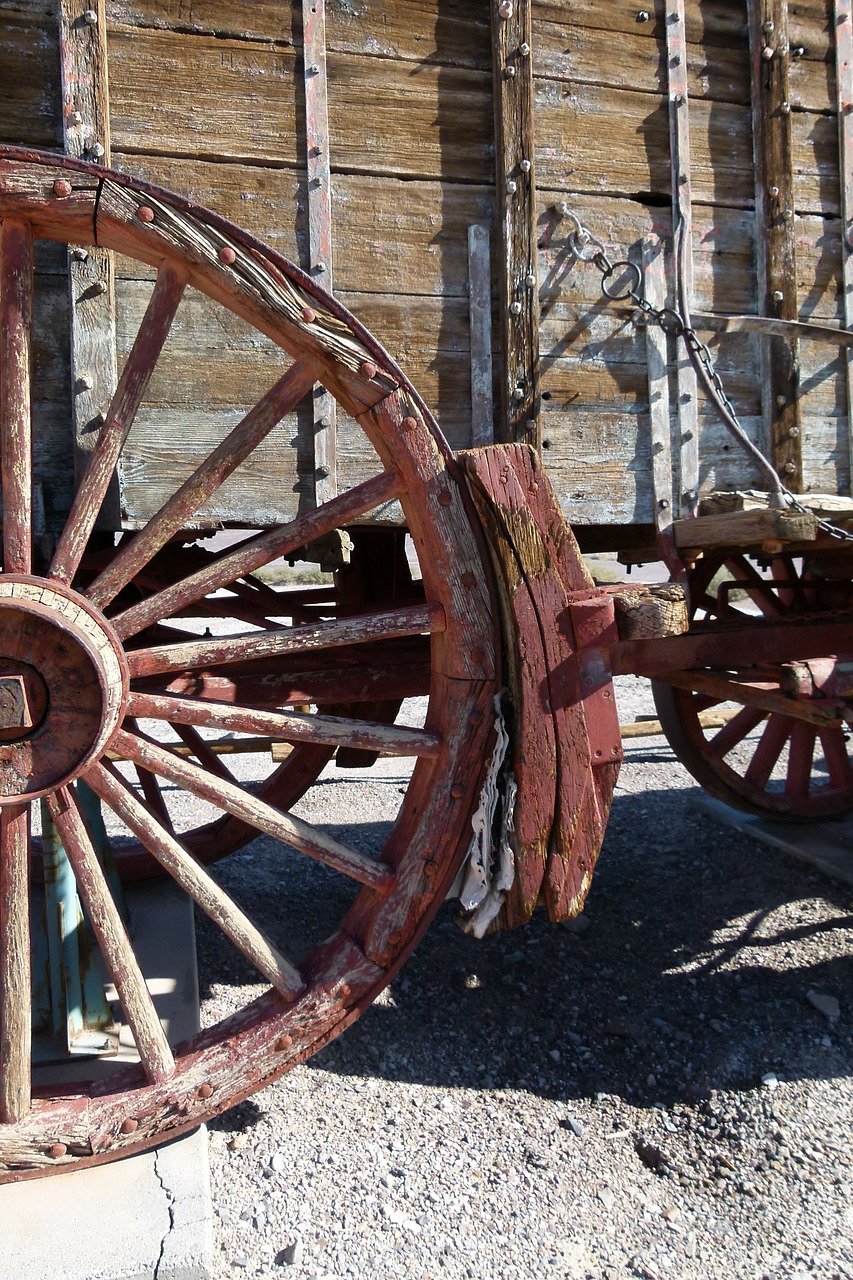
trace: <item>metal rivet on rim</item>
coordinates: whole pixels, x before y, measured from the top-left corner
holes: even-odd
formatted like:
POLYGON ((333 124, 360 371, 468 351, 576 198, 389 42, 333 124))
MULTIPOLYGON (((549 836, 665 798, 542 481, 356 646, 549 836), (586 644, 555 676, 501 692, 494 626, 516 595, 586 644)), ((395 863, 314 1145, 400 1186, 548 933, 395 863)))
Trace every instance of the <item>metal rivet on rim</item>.
POLYGON ((473 572, 467 571, 462 574, 461 582, 467 588, 473 588, 476 584, 476 578, 473 572))
POLYGON ((47 1153, 51 1158, 56 1159, 60 1158, 66 1155, 68 1149, 66 1143, 58 1142, 51 1145, 48 1149, 47 1153))
POLYGON ((53 194, 58 197, 69 197, 72 193, 72 187, 70 182, 65 179, 56 179, 53 184, 53 194))
POLYGON ((155 214, 153 208, 147 205, 143 205, 137 209, 136 216, 139 221, 147 224, 154 222, 155 214))
POLYGON ((311 307, 305 306, 301 312, 301 318, 306 324, 310 324, 314 322, 316 318, 316 314, 311 307))
POLYGON ((203 1099, 207 1099, 210 1098, 213 1092, 213 1087, 210 1083, 206 1082, 198 1088, 198 1096, 203 1099))
POLYGON ((438 503, 445 507, 450 505, 452 500, 451 495, 448 489, 444 488, 438 492, 438 503))
POLYGON ((453 799, 459 799, 463 797, 465 793, 465 787, 460 783, 454 783, 451 787, 450 793, 453 799))
POLYGON ((510 312, 514 315, 520 315, 522 311, 522 304, 518 301, 513 301, 510 305, 510 312))
POLYGON ((220 248, 218 254, 219 260, 223 263, 227 265, 233 264, 236 260, 237 255, 235 250, 230 245, 225 245, 220 248))
POLYGON ((290 1049, 293 1044, 293 1038, 289 1035, 284 1035, 277 1040, 275 1046, 276 1051, 280 1052, 284 1052, 290 1049))
POLYGON ((125 1135, 133 1134, 138 1128, 139 1124, 138 1120, 134 1118, 127 1118, 120 1124, 120 1132, 125 1135))
POLYGON ((405 431, 413 431, 417 429, 418 423, 416 419, 412 416, 407 416, 402 419, 402 426, 405 431))
POLYGON ((372 361, 363 361, 359 367, 359 371, 361 375, 371 381, 377 374, 377 367, 372 361))

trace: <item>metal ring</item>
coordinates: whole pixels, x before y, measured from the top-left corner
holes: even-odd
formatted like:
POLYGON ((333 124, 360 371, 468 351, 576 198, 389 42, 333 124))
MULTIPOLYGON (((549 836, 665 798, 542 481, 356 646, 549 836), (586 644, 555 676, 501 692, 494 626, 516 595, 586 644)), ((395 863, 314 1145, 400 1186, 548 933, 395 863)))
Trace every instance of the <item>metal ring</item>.
POLYGON ((640 267, 635 263, 625 260, 620 260, 610 266, 603 274, 601 280, 602 291, 609 300, 624 300, 639 292, 642 281, 642 275, 640 267), (634 283, 619 291, 609 289, 608 283, 620 268, 625 268, 634 273, 634 283))

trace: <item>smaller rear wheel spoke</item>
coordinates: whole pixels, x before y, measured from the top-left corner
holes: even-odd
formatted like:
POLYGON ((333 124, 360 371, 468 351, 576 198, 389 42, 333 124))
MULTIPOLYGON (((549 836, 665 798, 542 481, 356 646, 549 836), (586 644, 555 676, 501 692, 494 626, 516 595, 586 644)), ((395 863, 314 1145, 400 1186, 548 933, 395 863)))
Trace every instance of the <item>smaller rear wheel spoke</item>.
POLYGON ((0 1125, 23 1120, 30 1108, 31 1004, 30 944, 29 931, 29 870, 30 806, 0 808, 0 1125))

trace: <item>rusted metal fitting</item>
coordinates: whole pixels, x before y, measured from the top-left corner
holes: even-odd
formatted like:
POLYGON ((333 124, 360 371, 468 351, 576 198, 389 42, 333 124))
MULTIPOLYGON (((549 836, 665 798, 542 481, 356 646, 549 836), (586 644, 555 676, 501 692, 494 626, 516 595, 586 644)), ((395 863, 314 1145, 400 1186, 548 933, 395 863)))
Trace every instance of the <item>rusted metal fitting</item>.
POLYGON ((236 261, 237 253, 230 245, 225 245, 220 248, 218 254, 219 260, 226 265, 230 265, 236 261))
POLYGON ((71 195, 73 189, 71 183, 66 179, 58 179, 54 181, 52 190, 54 195, 60 198, 65 198, 71 195))
POLYGON ((155 214, 153 208, 147 205, 142 205, 137 209, 136 216, 140 222, 148 224, 153 222, 155 218, 155 214))

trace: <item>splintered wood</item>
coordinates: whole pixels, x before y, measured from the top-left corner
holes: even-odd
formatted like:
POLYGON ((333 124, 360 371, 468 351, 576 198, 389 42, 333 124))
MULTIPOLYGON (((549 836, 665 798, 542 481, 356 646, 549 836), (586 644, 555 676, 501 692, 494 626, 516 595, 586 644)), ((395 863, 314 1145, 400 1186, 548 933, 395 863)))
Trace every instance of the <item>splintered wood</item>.
POLYGON ((516 809, 516 877, 496 927, 515 927, 527 921, 541 897, 554 921, 570 918, 582 910, 599 850, 622 756, 618 721, 606 651, 617 635, 612 597, 596 589, 534 451, 522 446, 507 446, 462 454, 463 467, 488 538, 498 579, 508 654, 508 677, 514 710, 514 767, 519 788, 516 809))

